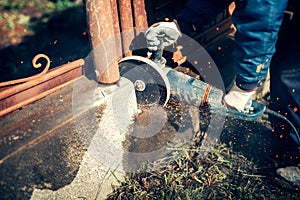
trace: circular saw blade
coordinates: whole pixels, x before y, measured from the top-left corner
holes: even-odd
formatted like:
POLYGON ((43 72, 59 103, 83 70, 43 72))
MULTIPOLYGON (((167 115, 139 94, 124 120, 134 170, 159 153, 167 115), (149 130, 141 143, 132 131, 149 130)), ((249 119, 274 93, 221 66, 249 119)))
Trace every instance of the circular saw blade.
POLYGON ((151 60, 140 56, 130 56, 126 57, 119 62, 120 74, 121 76, 126 78, 130 80, 134 84, 137 100, 138 105, 146 106, 150 106, 156 104, 165 105, 169 99, 170 95, 170 85, 168 79, 161 68, 157 64, 151 60))

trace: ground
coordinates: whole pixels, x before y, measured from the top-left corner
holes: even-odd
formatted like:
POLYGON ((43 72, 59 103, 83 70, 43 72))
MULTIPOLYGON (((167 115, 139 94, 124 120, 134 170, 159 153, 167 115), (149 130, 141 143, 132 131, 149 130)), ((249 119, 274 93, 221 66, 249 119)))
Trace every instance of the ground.
MULTIPOLYGON (((125 199, 189 199, 227 199, 300 199, 299 188, 295 186, 276 175, 275 169, 279 167, 297 163, 299 158, 295 158, 292 150, 282 145, 282 141, 273 135, 266 115, 260 122, 247 122, 227 118, 218 145, 204 158, 199 158, 197 147, 201 145, 201 139, 205 133, 205 125, 209 119, 209 114, 202 113, 201 117, 203 130, 204 131, 195 136, 193 145, 183 149, 175 161, 171 162, 160 171, 129 174, 125 181, 121 183, 121 187, 116 187, 114 193, 110 195, 109 199, 115 199, 119 197, 125 199)), ((4 7, 1 11, 0 24, 1 28, 0 33, 0 80, 5 81, 31 75, 36 72, 31 69, 31 60, 37 53, 45 53, 51 58, 53 67, 84 57, 89 53, 90 49, 85 16, 84 7, 80 2, 76 4, 56 4, 55 10, 51 6, 54 1, 42 1, 51 8, 35 6, 25 6, 15 9, 17 4, 11 7, 4 7), (59 10, 59 5, 65 7, 59 10)), ((164 131, 151 141, 139 140, 128 140, 127 147, 132 151, 147 151, 150 144, 165 144, 170 136, 169 131, 164 131)), ((59 180, 42 180, 40 176, 33 175, 30 180, 41 188, 50 188, 54 189, 68 183, 56 182, 59 180)), ((168 130, 175 129, 182 125, 182 116, 184 120, 186 116, 183 112, 174 116, 176 106, 171 108, 168 130)), ((210 50, 214 57, 216 62, 222 62, 219 60, 230 58, 223 55, 212 46, 210 50)), ((36 168, 41 170, 41 174, 47 174, 47 167, 46 162, 39 167, 34 167, 30 173, 35 173, 36 168)), ((28 199, 33 188, 23 188, 19 194, 25 193, 28 199)), ((69 174, 68 182, 70 181, 78 169, 74 167, 69 174)), ((75 144, 81 145, 73 142, 67 142, 74 144, 68 148, 73 149, 75 144)), ((80 154, 76 162, 80 162, 80 154)), ((224 47, 224 41, 219 42, 224 47)), ((56 163, 61 161, 53 159, 56 163)), ((56 174, 53 178, 61 175, 56 174)), ((35 184, 24 184, 31 186, 35 184)), ((54 145, 49 138, 50 143, 54 145)))

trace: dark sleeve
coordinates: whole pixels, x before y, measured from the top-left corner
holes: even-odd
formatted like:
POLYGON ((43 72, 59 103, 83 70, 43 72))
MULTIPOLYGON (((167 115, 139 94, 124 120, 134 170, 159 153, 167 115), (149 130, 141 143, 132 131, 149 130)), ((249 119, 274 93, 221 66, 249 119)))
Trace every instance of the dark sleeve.
POLYGON ((225 9, 226 9, 233 0, 189 0, 186 4, 182 11, 176 16, 176 20, 177 20, 182 23, 182 22, 195 25, 196 26, 200 28, 201 28, 205 25, 206 25, 215 17, 219 14, 225 9))

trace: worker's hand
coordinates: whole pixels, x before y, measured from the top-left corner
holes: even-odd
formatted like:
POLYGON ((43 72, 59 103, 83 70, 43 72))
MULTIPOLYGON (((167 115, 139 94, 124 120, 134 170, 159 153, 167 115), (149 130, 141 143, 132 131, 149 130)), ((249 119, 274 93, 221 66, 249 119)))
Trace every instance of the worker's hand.
POLYGON ((147 41, 148 49, 152 51, 156 51, 161 42, 162 40, 163 42, 163 47, 168 46, 176 42, 179 37, 180 35, 181 37, 181 33, 175 22, 158 22, 149 27, 145 34, 144 34, 147 41))
POLYGON ((255 90, 247 91, 241 89, 234 84, 232 88, 230 90, 225 96, 224 99, 224 103, 227 108, 237 110, 241 112, 249 112, 252 102, 252 97, 255 93, 255 90))

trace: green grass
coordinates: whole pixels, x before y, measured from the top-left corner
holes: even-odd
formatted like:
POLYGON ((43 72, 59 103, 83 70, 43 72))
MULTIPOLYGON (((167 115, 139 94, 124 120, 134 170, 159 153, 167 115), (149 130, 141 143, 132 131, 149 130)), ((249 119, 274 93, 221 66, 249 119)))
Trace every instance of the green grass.
POLYGON ((254 164, 242 155, 234 151, 228 146, 219 143, 214 148, 210 149, 208 155, 204 158, 199 158, 199 150, 201 149, 196 146, 186 148, 178 149, 176 153, 179 156, 162 169, 158 171, 152 171, 128 174, 120 185, 114 188, 114 192, 109 195, 107 199, 128 199, 132 200, 149 199, 174 199, 178 200, 211 199, 233 199, 238 200, 242 199, 246 200, 259 199, 292 199, 300 197, 297 191, 285 190, 281 187, 275 184, 273 177, 259 175, 254 164))
POLYGON ((17 25, 24 25, 27 29, 29 33, 33 31, 32 28, 36 25, 37 21, 36 20, 32 21, 31 19, 30 12, 25 14, 22 13, 22 10, 27 9, 32 9, 39 10, 42 14, 42 18, 41 16, 40 22, 47 22, 52 13, 59 12, 71 7, 78 6, 80 2, 78 1, 63 0, 59 0, 55 3, 51 1, 47 0, 0 0, 0 7, 2 11, 0 14, 0 20, 6 20, 6 27, 8 31, 14 31, 17 25))
POLYGON ((256 175, 253 167, 251 168, 252 163, 243 156, 233 152, 224 145, 220 144, 211 149, 209 154, 203 159, 199 158, 199 148, 195 147, 185 148, 177 152, 180 154, 176 160, 159 171, 138 173, 128 175, 120 187, 115 188, 114 193, 110 195, 108 199, 115 199, 119 198, 126 199, 255 199, 255 196, 258 192, 261 193, 262 176, 256 175))

